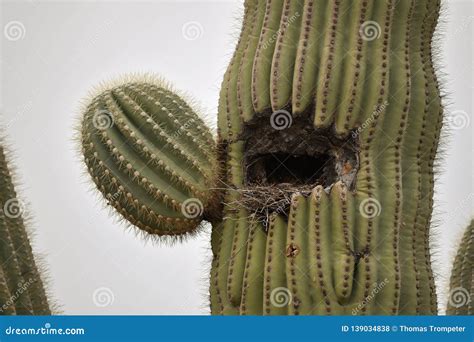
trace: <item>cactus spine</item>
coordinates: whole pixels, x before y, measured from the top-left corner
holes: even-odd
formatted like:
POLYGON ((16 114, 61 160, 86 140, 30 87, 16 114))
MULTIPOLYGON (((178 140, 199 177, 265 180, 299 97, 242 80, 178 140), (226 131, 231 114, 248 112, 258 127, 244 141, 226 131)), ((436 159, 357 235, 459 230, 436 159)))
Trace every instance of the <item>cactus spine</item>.
POLYGON ((466 230, 464 234, 455 258, 450 280, 450 290, 447 309, 447 315, 474 315, 474 274, 473 270, 474 254, 474 220, 472 220, 466 230))
POLYGON ((7 164, 7 157, 4 147, 0 143, 0 314, 37 315, 47 315, 51 313, 41 277, 37 268, 25 227, 24 210, 23 202, 17 198, 13 183, 11 170, 7 164))

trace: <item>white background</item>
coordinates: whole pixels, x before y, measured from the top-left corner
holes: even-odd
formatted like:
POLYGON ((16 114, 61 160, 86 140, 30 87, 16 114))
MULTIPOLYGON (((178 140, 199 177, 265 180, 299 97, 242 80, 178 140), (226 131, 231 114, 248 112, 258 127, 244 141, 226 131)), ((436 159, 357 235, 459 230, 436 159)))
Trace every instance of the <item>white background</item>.
MULTIPOLYGON (((0 111, 8 140, 13 148, 23 197, 28 200, 28 212, 33 216, 34 246, 48 270, 48 287, 64 314, 209 314, 207 289, 211 255, 209 229, 199 237, 171 246, 153 244, 118 224, 93 193, 78 156, 73 127, 79 114, 81 99, 86 98, 89 90, 102 81, 130 72, 156 72, 163 75, 179 89, 187 91, 204 107, 209 123, 215 126, 219 88, 226 67, 233 51, 239 30, 242 7, 241 1, 134 2, 49 2, 32 0, 23 2, 2 1, 1 92, 0 111), (20 40, 9 40, 4 30, 11 21, 20 21, 24 28, 20 40), (188 41, 183 33, 183 24, 196 21, 198 39, 188 41)), ((473 186, 473 61, 472 46, 474 22, 473 1, 446 1, 439 47, 440 54, 438 64, 447 75, 441 78, 448 95, 448 112, 463 111, 471 122, 462 129, 452 130, 443 144, 444 156, 439 162, 436 198, 434 249, 435 266, 442 303, 456 243, 473 212, 474 191, 473 186)))

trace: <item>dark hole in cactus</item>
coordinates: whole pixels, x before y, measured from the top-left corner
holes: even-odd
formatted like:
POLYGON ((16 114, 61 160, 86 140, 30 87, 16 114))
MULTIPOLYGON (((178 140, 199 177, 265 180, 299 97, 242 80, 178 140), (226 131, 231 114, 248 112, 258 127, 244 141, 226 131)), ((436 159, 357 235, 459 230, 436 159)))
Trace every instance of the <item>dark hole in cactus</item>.
POLYGON ((322 185, 326 188, 339 181, 344 182, 352 190, 359 166, 359 160, 358 156, 359 150, 357 135, 350 134, 346 137, 337 137, 331 129, 323 130, 315 129, 311 120, 307 117, 299 117, 294 119, 289 127, 282 129, 277 129, 269 121, 268 117, 259 117, 247 125, 241 138, 246 141, 245 160, 244 168, 246 185, 250 187, 255 185, 267 187, 296 187, 303 191, 308 190, 317 185, 322 185))
POLYGON ((249 183, 267 185, 275 185, 288 183, 293 185, 316 184, 323 184, 327 185, 332 184, 335 180, 336 176, 335 172, 331 172, 334 168, 334 158, 327 154, 322 154, 314 156, 306 155, 296 155, 285 153, 270 153, 255 156, 249 163, 247 171, 247 178, 249 183))
POLYGON ((327 190, 338 181, 342 181, 350 190, 354 189, 357 172, 359 168, 359 146, 357 134, 350 134, 346 137, 337 137, 331 129, 319 130, 314 128, 313 122, 309 116, 301 116, 293 119, 290 126, 283 129, 277 129, 269 120, 271 114, 267 113, 245 124, 243 132, 237 139, 245 142, 244 161, 242 166, 244 174, 244 187, 234 190, 240 192, 239 200, 232 204, 242 206, 267 228, 270 215, 275 212, 287 218, 293 193, 299 193, 305 196, 309 196, 316 185, 321 185, 327 190))

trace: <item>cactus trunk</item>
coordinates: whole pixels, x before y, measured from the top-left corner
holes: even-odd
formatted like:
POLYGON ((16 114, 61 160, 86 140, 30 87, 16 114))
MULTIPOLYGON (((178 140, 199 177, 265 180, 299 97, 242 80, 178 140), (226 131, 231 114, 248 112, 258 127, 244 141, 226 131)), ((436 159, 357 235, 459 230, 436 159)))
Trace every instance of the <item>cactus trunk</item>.
POLYGON ((224 197, 224 213, 222 222, 214 224, 212 242, 214 257, 211 275, 211 311, 215 314, 437 314, 437 303, 430 258, 429 237, 433 192, 433 168, 442 120, 441 100, 432 60, 432 41, 439 14, 440 1, 337 1, 251 0, 245 2, 245 12, 241 34, 233 57, 224 77, 218 115, 220 161, 225 167, 223 181, 229 186, 224 197), (278 291, 289 299, 284 307, 271 299, 278 291))

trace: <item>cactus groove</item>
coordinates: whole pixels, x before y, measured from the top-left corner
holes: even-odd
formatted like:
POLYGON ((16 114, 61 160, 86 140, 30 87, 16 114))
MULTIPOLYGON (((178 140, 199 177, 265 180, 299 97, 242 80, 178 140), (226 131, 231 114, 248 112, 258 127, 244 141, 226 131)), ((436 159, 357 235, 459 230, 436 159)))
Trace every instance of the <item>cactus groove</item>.
POLYGON ((7 154, 0 140, 0 315, 47 315, 51 314, 48 301, 38 269, 36 265, 25 225, 23 202, 18 199, 12 180, 12 172, 7 163, 7 154))

